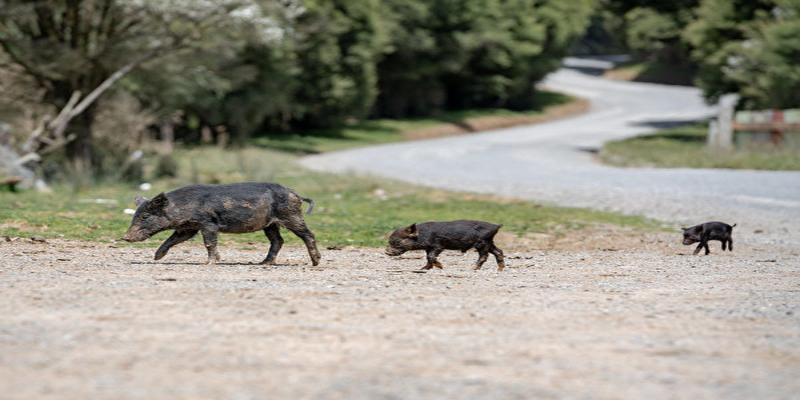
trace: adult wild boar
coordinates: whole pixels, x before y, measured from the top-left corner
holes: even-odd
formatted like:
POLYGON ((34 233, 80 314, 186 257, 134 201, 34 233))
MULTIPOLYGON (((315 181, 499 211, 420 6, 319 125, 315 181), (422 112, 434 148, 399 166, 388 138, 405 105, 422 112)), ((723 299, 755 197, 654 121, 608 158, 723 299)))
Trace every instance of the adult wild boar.
POLYGON ((246 233, 263 230, 270 242, 270 247, 266 258, 260 263, 268 264, 274 261, 283 243, 280 230, 282 226, 299 236, 305 243, 314 266, 318 265, 321 257, 316 245, 315 237, 305 224, 302 213, 302 202, 309 202, 308 215, 313 211, 314 201, 301 196, 294 191, 275 183, 246 182, 216 185, 192 185, 180 188, 167 193, 162 193, 149 200, 137 195, 134 199, 137 209, 133 217, 131 225, 121 240, 132 242, 142 241, 163 230, 174 229, 174 233, 155 252, 155 261, 163 258, 172 246, 190 239, 200 231, 208 254, 207 264, 213 264, 220 259, 217 247, 217 233, 246 233))

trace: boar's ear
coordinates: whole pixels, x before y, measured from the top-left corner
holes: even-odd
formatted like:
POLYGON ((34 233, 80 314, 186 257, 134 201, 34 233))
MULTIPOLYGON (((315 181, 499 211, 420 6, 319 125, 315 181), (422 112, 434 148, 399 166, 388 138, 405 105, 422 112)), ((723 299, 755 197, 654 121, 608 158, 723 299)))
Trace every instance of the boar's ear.
POLYGON ((167 206, 167 205, 169 201, 163 192, 153 198, 150 202, 150 207, 156 208, 157 209, 161 209, 167 206))
POLYGON ((418 237, 418 233, 416 225, 416 223, 412 224, 405 229, 406 232, 410 238, 416 238, 418 237))
POLYGON ((133 200, 134 204, 138 207, 139 206, 143 203, 147 201, 147 199, 142 196, 135 196, 133 200))

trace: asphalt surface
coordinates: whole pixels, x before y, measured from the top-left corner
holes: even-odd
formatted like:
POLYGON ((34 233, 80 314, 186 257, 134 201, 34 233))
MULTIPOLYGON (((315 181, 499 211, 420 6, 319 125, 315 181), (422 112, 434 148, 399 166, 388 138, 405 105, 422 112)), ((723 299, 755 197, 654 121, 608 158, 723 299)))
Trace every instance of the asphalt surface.
POLYGON ((752 244, 793 248, 800 247, 800 234, 795 224, 800 220, 800 172, 706 169, 619 168, 601 165, 593 154, 604 142, 648 133, 664 127, 705 119, 715 114, 715 109, 705 104, 697 88, 606 80, 587 72, 585 68, 563 68, 549 76, 543 84, 546 88, 583 97, 591 101, 590 111, 581 116, 545 123, 440 139, 375 146, 306 157, 300 161, 305 166, 319 171, 365 173, 438 188, 484 193, 527 199, 549 204, 607 210, 650 217, 678 226, 716 220, 738 224, 735 233, 752 244))

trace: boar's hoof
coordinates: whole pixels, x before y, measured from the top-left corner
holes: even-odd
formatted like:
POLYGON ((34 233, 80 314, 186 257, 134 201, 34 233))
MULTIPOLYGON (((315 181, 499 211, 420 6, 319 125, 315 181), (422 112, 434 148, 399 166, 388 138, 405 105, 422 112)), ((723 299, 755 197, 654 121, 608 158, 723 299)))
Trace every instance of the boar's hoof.
POLYGON ((273 258, 271 259, 267 258, 260 262, 260 265, 271 265, 275 263, 275 259, 273 258))
POLYGON ((473 270, 480 270, 481 268, 481 266, 476 266, 471 269, 473 270))
POLYGON ((217 263, 220 259, 220 257, 221 256, 217 255, 214 257, 209 257, 205 262, 205 264, 209 265, 213 265, 217 263))

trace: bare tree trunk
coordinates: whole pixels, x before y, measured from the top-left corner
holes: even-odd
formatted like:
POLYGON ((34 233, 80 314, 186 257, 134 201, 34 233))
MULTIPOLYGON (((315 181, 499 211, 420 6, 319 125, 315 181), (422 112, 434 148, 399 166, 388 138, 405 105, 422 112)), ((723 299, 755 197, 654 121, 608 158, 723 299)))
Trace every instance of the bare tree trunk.
POLYGON ((73 118, 71 122, 71 129, 75 135, 75 139, 68 143, 66 147, 66 155, 70 162, 80 169, 91 169, 94 165, 94 151, 92 130, 92 126, 94 121, 96 108, 93 106, 84 109, 82 113, 73 118))
POLYGON ((158 152, 162 155, 171 155, 173 150, 174 136, 174 128, 173 123, 170 117, 163 117, 160 125, 161 145, 158 152))
POLYGON ((79 91, 68 93, 63 93, 60 97, 66 98, 69 94, 69 100, 61 111, 56 119, 52 120, 47 117, 43 123, 43 127, 33 132, 23 149, 26 154, 22 155, 16 163, 21 163, 40 160, 42 155, 46 154, 65 145, 68 157, 72 162, 88 168, 92 166, 93 152, 93 145, 92 126, 95 115, 95 100, 115 83, 129 72, 144 62, 182 47, 184 46, 179 43, 172 46, 155 49, 132 61, 113 73, 82 99, 79 91), (78 118, 72 126, 76 133, 64 136, 64 133, 71 120, 78 118))

